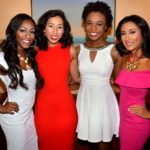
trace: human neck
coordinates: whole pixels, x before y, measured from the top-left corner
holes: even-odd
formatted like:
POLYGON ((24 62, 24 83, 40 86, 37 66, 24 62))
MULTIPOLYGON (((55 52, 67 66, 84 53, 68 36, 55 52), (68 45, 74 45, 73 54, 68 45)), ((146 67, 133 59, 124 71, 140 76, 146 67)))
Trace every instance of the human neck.
POLYGON ((22 48, 23 49, 19 48, 21 49, 17 49, 17 53, 21 55, 22 56, 26 56, 25 50, 22 48))
POLYGON ((97 48, 102 47, 108 45, 108 42, 104 40, 93 41, 91 40, 87 40, 85 43, 86 46, 92 48, 97 48))
POLYGON ((132 71, 136 70, 139 66, 139 60, 143 55, 141 48, 131 51, 131 53, 127 55, 126 68, 127 70, 132 71))
POLYGON ((131 51, 130 55, 131 57, 135 57, 139 58, 143 56, 142 50, 143 49, 139 48, 138 49, 131 51))
POLYGON ((60 42, 56 43, 48 43, 49 48, 50 47, 54 47, 58 45, 59 43, 60 42))

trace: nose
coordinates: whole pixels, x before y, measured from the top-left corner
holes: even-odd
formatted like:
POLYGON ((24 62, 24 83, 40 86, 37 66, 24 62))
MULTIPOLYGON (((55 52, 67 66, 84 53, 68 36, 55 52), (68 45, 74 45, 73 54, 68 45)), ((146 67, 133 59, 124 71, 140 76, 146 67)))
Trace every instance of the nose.
POLYGON ((55 34, 58 33, 58 28, 54 28, 54 32, 55 34))
POLYGON ((95 31, 96 29, 96 25, 92 25, 91 27, 92 31, 95 31))
POLYGON ((130 37, 129 34, 126 34, 125 37, 126 42, 129 38, 130 37))
POLYGON ((27 39, 30 39, 31 37, 31 33, 29 32, 28 31, 26 35, 27 39))

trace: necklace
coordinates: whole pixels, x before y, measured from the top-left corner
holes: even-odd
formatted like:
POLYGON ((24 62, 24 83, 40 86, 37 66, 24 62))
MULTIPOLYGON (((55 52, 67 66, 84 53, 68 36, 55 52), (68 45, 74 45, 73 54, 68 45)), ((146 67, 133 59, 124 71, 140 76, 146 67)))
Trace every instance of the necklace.
POLYGON ((133 62, 135 63, 130 63, 128 60, 126 66, 127 70, 132 71, 138 67, 139 63, 138 61, 133 62))
POLYGON ((26 59, 23 57, 22 58, 20 54, 17 54, 18 57, 21 62, 22 60, 25 64, 25 66, 27 70, 31 70, 31 67, 29 65, 29 60, 27 56, 26 59))
POLYGON ((127 70, 132 71, 135 69, 139 66, 139 59, 138 57, 136 61, 135 62, 133 57, 132 57, 131 56, 127 62, 126 67, 127 70))
POLYGON ((109 46, 111 44, 104 45, 100 47, 93 48, 86 46, 85 42, 83 45, 86 49, 94 51, 97 50, 101 50, 109 46))
POLYGON ((143 58, 144 57, 142 51, 141 46, 137 48, 134 54, 134 55, 130 54, 129 53, 128 58, 126 66, 126 69, 130 71, 132 71, 139 67, 139 59, 143 58))

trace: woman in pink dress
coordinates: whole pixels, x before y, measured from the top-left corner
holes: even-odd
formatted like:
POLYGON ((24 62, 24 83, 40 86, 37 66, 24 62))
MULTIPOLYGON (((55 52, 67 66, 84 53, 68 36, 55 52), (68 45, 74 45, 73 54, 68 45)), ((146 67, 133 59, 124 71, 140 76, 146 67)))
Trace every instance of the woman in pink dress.
POLYGON ((120 131, 119 129, 120 136, 121 150, 142 150, 143 147, 150 135, 150 120, 141 117, 137 115, 130 112, 129 109, 132 105, 137 105, 144 106, 146 101, 146 97, 148 94, 148 90, 150 87, 150 30, 148 25, 144 19, 139 16, 135 15, 131 15, 124 18, 120 21, 116 30, 116 35, 118 42, 116 46, 119 52, 122 57, 122 61, 121 70, 115 82, 117 84, 120 86, 120 120, 120 131))

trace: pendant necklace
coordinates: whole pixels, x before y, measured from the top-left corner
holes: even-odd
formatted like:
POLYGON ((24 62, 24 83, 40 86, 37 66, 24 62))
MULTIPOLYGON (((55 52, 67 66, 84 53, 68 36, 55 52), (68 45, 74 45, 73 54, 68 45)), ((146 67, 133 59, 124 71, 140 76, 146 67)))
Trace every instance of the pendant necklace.
POLYGON ((128 71, 132 71, 136 69, 139 65, 139 60, 138 56, 136 61, 135 62, 134 58, 129 56, 129 60, 127 61, 126 68, 128 71))
POLYGON ((31 70, 31 67, 29 65, 29 60, 27 56, 26 59, 23 57, 22 58, 20 54, 17 54, 18 57, 20 61, 24 62, 25 64, 25 66, 27 70, 31 70))

